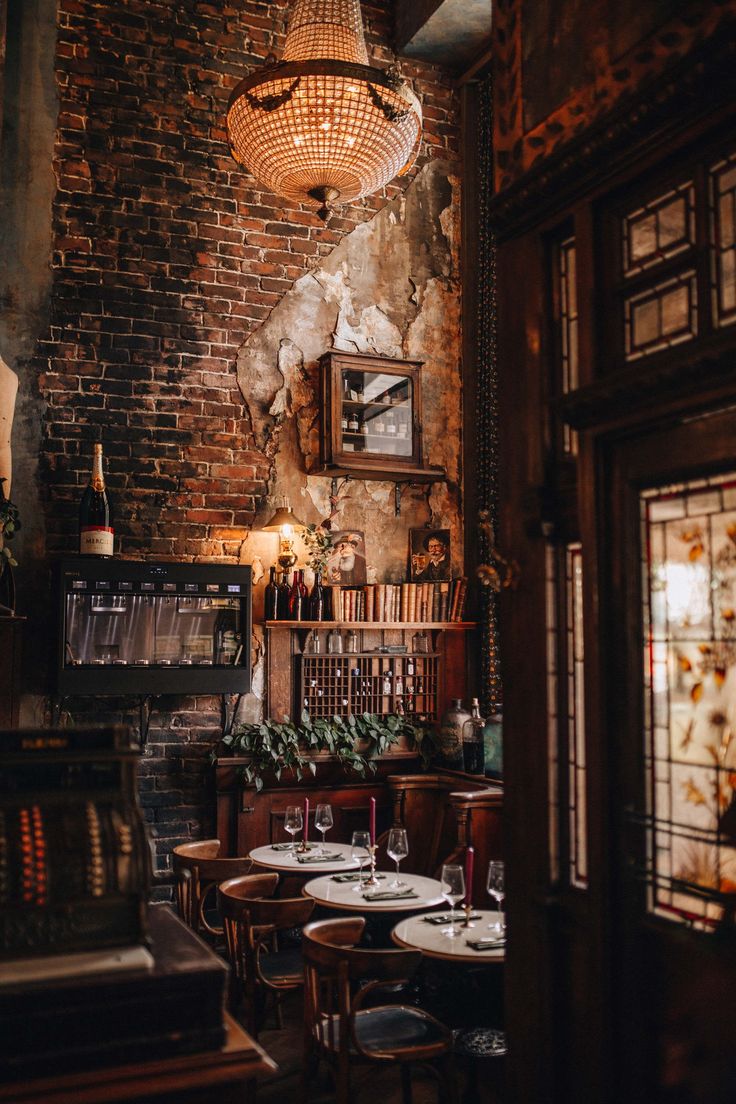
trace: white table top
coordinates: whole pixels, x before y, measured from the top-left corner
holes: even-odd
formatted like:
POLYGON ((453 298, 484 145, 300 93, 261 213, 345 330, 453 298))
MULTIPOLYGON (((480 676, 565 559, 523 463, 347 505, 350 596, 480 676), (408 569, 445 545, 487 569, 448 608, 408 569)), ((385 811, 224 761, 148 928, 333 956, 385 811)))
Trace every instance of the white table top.
MULTIPOLYGON (((304 885, 302 892, 329 908, 356 913, 369 912, 391 912, 425 910, 443 903, 443 899, 440 893, 440 884, 437 880, 417 875, 401 872, 400 880, 410 886, 418 895, 417 897, 370 901, 365 900, 361 892, 354 892, 354 884, 334 882, 329 876, 316 878, 304 885)), ((394 876, 394 871, 387 871, 376 892, 387 889, 394 876)))
MULTIPOLYGON (((338 861, 312 862, 300 863, 294 852, 289 851, 275 850, 269 845, 257 847, 248 854, 255 866, 286 873, 306 875, 312 877, 321 872, 342 872, 357 869, 359 864, 357 859, 352 858, 350 844, 331 843, 327 840, 324 848, 329 854, 340 853, 343 857, 338 861)), ((309 851, 309 855, 315 855, 316 848, 309 851)))
POLYGON ((476 951, 465 943, 467 939, 475 940, 491 937, 496 933, 488 929, 488 925, 497 921, 500 914, 494 911, 474 910, 480 916, 469 929, 460 928, 461 920, 456 921, 461 934, 455 937, 449 937, 442 934, 442 930, 450 924, 429 924, 422 915, 415 915, 401 921, 392 931, 392 940, 400 946, 420 950, 429 957, 466 963, 481 964, 503 964, 505 957, 505 947, 481 951, 476 951))

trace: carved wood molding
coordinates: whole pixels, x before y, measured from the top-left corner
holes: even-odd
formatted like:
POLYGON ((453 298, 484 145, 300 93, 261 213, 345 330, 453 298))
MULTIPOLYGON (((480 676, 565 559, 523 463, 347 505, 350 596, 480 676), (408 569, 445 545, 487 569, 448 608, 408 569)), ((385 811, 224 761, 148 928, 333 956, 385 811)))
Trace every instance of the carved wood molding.
POLYGON ((691 362, 680 357, 651 364, 644 369, 641 363, 611 374, 566 396, 559 403, 561 417, 574 429, 586 429, 618 421, 639 422, 651 417, 654 406, 652 400, 656 396, 661 400, 664 396, 673 407, 680 401, 697 399, 698 395, 706 396, 709 404, 734 398, 734 379, 733 346, 729 348, 722 343, 719 349, 707 349, 691 362))
POLYGON ((641 156, 642 150, 695 122, 736 101, 736 22, 729 21, 717 40, 709 40, 632 97, 620 103, 581 135, 573 139, 533 167, 520 179, 496 195, 490 202, 490 219, 499 241, 526 231, 556 211, 566 208, 580 195, 590 191, 592 186, 612 177, 641 156))

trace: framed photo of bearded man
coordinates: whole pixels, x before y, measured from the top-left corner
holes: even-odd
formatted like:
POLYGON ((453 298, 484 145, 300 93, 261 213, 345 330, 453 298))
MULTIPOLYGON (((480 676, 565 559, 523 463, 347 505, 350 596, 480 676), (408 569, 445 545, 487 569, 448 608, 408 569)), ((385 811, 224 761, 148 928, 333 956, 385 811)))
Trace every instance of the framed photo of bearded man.
POLYGON ((449 581, 452 577, 451 546, 450 529, 429 529, 410 529, 410 580, 414 582, 437 581, 449 581))
POLYGON ((364 533, 355 529, 332 532, 332 551, 327 563, 327 580, 330 584, 347 585, 363 585, 367 583, 364 533))

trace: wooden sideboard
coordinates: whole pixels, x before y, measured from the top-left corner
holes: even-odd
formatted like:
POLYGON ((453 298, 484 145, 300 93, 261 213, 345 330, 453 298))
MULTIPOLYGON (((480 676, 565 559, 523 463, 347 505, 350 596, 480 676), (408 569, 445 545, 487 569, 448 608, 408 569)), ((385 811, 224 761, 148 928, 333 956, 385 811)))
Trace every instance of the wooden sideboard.
MULTIPOLYGON (((503 783, 449 770, 422 772, 417 757, 410 753, 393 753, 378 760, 376 773, 365 778, 347 777, 340 766, 328 756, 318 758, 316 776, 300 780, 285 772, 280 783, 266 784, 260 792, 240 782, 239 771, 246 760, 237 757, 219 758, 216 763, 217 833, 226 855, 246 855, 257 846, 289 839, 282 825, 287 804, 300 804, 308 795, 312 812, 319 801, 331 803, 335 823, 328 836, 328 841, 350 842, 352 831, 368 827, 370 797, 376 797, 380 863, 387 861, 380 849, 380 837, 390 826, 404 824, 411 832, 409 857, 403 864, 407 871, 434 876, 444 860, 462 859, 466 845, 471 843, 476 853, 474 895, 477 904, 484 902, 487 861, 503 857, 502 813, 503 809, 503 783)), ((310 835, 316 836, 310 824, 310 835)))

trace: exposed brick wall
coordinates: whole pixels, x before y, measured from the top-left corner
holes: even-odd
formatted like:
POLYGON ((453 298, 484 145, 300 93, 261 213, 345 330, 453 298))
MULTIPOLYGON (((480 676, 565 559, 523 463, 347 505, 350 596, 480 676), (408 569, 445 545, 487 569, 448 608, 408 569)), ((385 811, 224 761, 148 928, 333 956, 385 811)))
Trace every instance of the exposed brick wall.
MULTIPOLYGON (((266 318, 293 282, 359 224, 369 218, 411 178, 343 209, 324 227, 311 213, 263 191, 229 156, 224 125, 228 93, 249 67, 283 44, 286 4, 250 0, 60 0, 56 67, 60 101, 54 168, 58 187, 54 204, 52 324, 37 350, 38 385, 45 407, 41 472, 46 500, 47 557, 76 549, 76 508, 89 470, 93 439, 102 436, 122 555, 168 559, 237 559, 243 532, 250 527, 271 470, 271 461, 256 448, 235 373, 236 355, 245 337, 266 318)), ((142 797, 164 853, 179 839, 211 830, 211 806, 206 787, 206 753, 217 732, 216 700, 166 701, 166 712, 154 718, 148 755, 143 764, 142 797)), ((423 100, 425 131, 419 166, 434 155, 456 160, 459 148, 457 102, 449 80, 436 67, 404 62, 402 68, 423 100)), ((364 5, 370 51, 379 64, 391 61, 389 1, 364 5)), ((85 716, 85 703, 75 703, 74 718, 85 716)))

